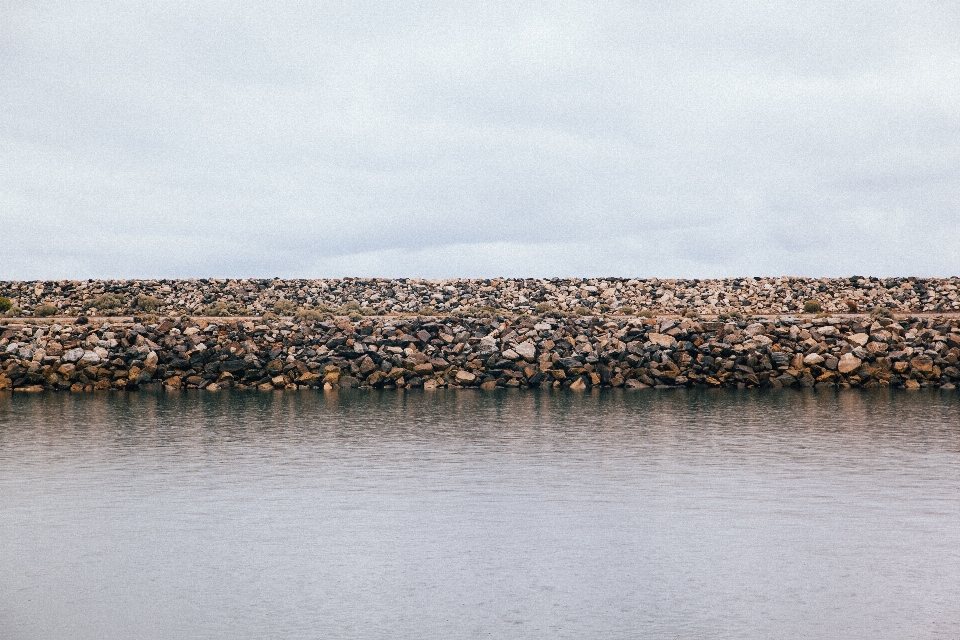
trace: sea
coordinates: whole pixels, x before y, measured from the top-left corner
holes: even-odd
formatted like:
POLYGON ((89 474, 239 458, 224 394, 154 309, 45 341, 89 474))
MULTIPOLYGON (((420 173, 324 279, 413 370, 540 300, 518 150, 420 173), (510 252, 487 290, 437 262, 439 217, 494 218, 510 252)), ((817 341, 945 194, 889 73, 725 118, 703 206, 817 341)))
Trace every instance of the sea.
POLYGON ((954 391, 834 390, 594 390, 384 391, 8 393, 0 396, 0 639, 373 638, 737 638, 960 638, 960 393, 954 391))

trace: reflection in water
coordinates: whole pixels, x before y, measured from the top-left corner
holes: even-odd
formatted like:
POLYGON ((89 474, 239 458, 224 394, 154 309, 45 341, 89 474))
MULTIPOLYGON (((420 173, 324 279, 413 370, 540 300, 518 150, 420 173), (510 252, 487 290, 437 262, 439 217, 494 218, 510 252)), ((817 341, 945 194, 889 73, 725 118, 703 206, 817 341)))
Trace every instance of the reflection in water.
POLYGON ((946 392, 751 393, 721 392, 447 392, 238 393, 0 395, 0 636, 19 638, 331 637, 914 637, 960 637, 960 396, 946 392))

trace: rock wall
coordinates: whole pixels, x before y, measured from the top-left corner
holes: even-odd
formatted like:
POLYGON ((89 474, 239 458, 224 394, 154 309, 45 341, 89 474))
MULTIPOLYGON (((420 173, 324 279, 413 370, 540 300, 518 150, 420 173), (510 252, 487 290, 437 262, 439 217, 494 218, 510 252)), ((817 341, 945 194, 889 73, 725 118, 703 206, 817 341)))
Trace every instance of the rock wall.
POLYGON ((853 277, 847 278, 738 278, 721 280, 597 279, 508 279, 480 280, 353 279, 287 280, 274 279, 124 280, 0 282, 0 296, 9 298, 24 316, 34 315, 41 305, 49 305, 47 313, 59 316, 119 316, 147 310, 161 315, 258 316, 275 308, 278 303, 294 309, 333 311, 351 304, 365 315, 454 313, 475 314, 483 310, 514 314, 547 314, 548 308, 564 313, 629 315, 641 311, 663 314, 694 312, 707 316, 735 313, 761 315, 801 312, 811 300, 828 313, 868 312, 879 307, 901 312, 960 312, 960 279, 853 277))
POLYGON ((713 322, 674 317, 629 318, 571 317, 520 317, 514 318, 405 317, 311 322, 282 319, 267 321, 169 319, 153 323, 9 323, 0 334, 0 389, 82 391, 143 388, 252 389, 333 389, 343 387, 400 388, 474 387, 495 388, 686 387, 937 387, 951 389, 960 378, 960 327, 955 317, 908 317, 903 319, 856 317, 780 318, 761 321, 713 322))

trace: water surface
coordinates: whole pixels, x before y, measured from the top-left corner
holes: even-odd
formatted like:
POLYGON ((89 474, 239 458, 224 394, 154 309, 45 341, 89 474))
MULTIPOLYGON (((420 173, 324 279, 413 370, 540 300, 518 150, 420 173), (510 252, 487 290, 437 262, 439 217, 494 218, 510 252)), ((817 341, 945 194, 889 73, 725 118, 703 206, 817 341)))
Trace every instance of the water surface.
POLYGON ((597 392, 355 392, 0 395, 0 638, 776 638, 960 638, 960 394, 945 392, 597 392))

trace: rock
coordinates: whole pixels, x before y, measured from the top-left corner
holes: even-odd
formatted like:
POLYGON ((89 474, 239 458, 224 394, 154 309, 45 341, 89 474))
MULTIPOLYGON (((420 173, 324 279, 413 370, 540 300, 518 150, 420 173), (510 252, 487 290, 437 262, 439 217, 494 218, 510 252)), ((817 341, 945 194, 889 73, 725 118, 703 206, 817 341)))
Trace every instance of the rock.
POLYGON ((914 357, 910 361, 910 365, 916 370, 923 373, 931 373, 933 370, 934 363, 931 357, 924 355, 914 357))
POLYGON ((95 364, 101 362, 101 356, 97 353, 93 351, 85 351, 80 359, 80 362, 91 364, 95 364))
POLYGON ((847 353, 840 356, 836 370, 841 374, 846 374, 854 372, 862 365, 862 360, 851 353, 847 353))
POLYGON ((577 378, 569 387, 571 390, 578 391, 586 389, 586 385, 582 378, 577 378))
POLYGON ((216 382, 208 384, 205 388, 205 390, 210 392, 219 391, 221 387, 216 382))
POLYGON ((921 388, 920 384, 917 380, 913 379, 908 379, 905 383, 905 388, 909 390, 917 390, 921 388))
POLYGON ((816 353, 812 353, 807 355, 803 359, 803 363, 809 366, 812 365, 816 365, 820 364, 824 362, 824 358, 820 354, 816 353))
POLYGON ((527 361, 532 363, 536 358, 536 347, 532 341, 525 341, 514 347, 514 351, 521 357, 527 361))
POLYGON ((144 368, 147 369, 156 368, 158 363, 158 355, 154 351, 150 351, 144 360, 144 368))
POLYGON ((863 347, 869 342, 870 336, 865 333, 857 333, 847 337, 846 339, 852 346, 856 346, 863 347))
POLYGON ((501 356, 509 360, 516 360, 520 358, 517 352, 511 349, 507 349, 501 353, 501 356))
POLYGON ((650 333, 647 337, 650 342, 664 348, 673 348, 676 344, 676 339, 672 336, 661 333, 650 333))
POLYGON ((461 370, 457 372, 455 377, 458 382, 463 383, 473 383, 476 379, 476 375, 465 370, 461 370))
POLYGON ((359 380, 352 376, 342 376, 339 383, 342 388, 357 388, 359 385, 359 380))
POLYGON ((482 355, 490 354, 498 351, 497 341, 494 337, 486 336, 480 339, 478 347, 478 352, 482 355))
POLYGON ((82 358, 84 354, 84 350, 81 348, 74 348, 69 350, 64 353, 61 359, 65 362, 77 362, 82 358))
POLYGON ((421 377, 430 375, 434 372, 434 368, 432 363, 426 362, 414 366, 414 373, 421 377))
POLYGON ((492 380, 481 383, 480 388, 483 390, 494 390, 496 387, 496 381, 492 380))

